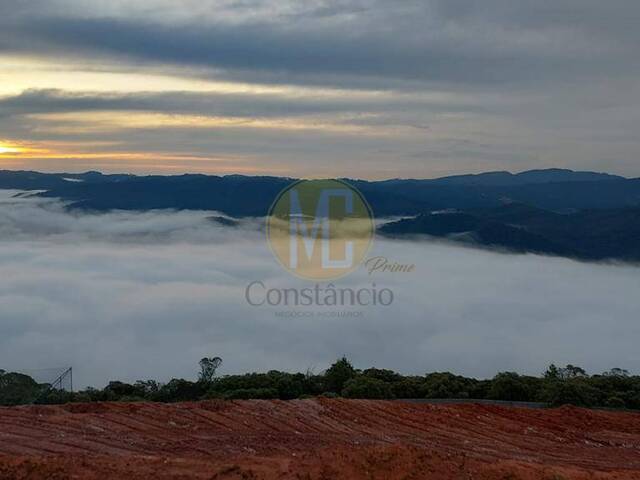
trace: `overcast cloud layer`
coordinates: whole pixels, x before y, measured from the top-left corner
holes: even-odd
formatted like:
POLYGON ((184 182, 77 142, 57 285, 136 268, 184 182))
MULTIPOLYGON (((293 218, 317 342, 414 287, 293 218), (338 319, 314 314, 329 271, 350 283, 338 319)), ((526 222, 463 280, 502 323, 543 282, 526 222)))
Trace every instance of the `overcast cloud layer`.
POLYGON ((377 0, 295 1, 291 0, 185 1, 0 0, 0 163, 6 167, 46 170, 97 170, 142 172, 278 173, 294 176, 368 177, 429 177, 454 173, 556 167, 606 171, 639 177, 640 68, 637 56, 639 41, 640 4, 633 0, 542 0, 508 1, 411 0, 400 2, 377 0), (21 152, 2 152, 2 142, 22 148, 21 152))
MULTIPOLYGON (((414 274, 383 274, 370 277, 362 269, 335 285, 389 287, 396 293, 393 306, 356 308, 363 315, 353 318, 309 317, 283 318, 274 314, 283 308, 249 306, 245 301, 245 288, 252 280, 261 280, 269 287, 313 286, 291 276, 278 265, 266 246, 259 220, 248 221, 239 229, 223 227, 206 219, 214 212, 118 212, 102 215, 68 214, 58 202, 11 198, 15 192, 3 192, 0 209, 0 368, 12 370, 73 366, 76 384, 101 386, 111 379, 134 381, 143 378, 195 377, 199 358, 215 354, 224 358, 223 374, 274 369, 323 371, 336 357, 347 354, 358 367, 377 366, 412 373, 442 370, 488 378, 505 369, 538 375, 550 362, 580 364, 593 373, 617 366, 640 372, 636 340, 639 334, 638 267, 579 263, 565 259, 501 254, 429 242, 413 243, 378 240, 372 253, 417 266, 414 274)), ((302 311, 328 313, 326 307, 302 311)))

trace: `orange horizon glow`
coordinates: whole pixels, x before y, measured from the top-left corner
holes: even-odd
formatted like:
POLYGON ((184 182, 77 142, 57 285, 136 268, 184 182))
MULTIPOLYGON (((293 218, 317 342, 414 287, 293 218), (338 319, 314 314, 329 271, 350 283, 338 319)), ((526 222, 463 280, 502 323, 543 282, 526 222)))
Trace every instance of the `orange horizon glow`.
POLYGON ((182 173, 189 171, 196 173, 223 174, 239 173, 244 174, 264 174, 270 172, 283 174, 287 172, 286 168, 260 167, 254 158, 238 156, 215 156, 177 153, 141 152, 88 152, 77 145, 52 142, 50 148, 35 144, 23 144, 2 140, 0 144, 0 169, 28 170, 37 169, 44 171, 65 171, 72 173, 76 171, 101 170, 106 172, 167 173, 182 173), (70 161, 67 167, 60 164, 57 160, 70 161), (39 169, 34 161, 42 164, 39 169))
POLYGON ((25 151, 25 148, 18 144, 11 142, 0 140, 0 157, 9 154, 19 154, 25 151))

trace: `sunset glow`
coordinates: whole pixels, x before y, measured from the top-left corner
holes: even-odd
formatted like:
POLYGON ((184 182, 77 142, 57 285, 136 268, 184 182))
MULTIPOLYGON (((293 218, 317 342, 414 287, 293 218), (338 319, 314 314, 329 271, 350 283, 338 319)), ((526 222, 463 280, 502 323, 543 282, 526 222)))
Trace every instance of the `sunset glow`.
MULTIPOLYGON (((54 2, 21 2, 19 12, 9 7, 0 18, 0 153, 2 168, 75 172, 88 169, 143 173, 180 171, 214 173, 243 172, 284 172, 303 177, 426 178, 462 173, 554 167, 611 172, 631 176, 639 175, 637 121, 637 41, 623 29, 607 28, 595 31, 601 42, 593 46, 590 23, 567 26, 545 20, 532 10, 514 30, 510 18, 486 16, 485 9, 466 15, 433 2, 409 2, 392 9, 375 2, 331 2, 257 1, 246 7, 243 2, 150 0, 142 3, 62 0, 54 2), (607 61, 607 81, 603 81, 600 61, 607 61), (470 35, 479 29, 487 35, 470 35)), ((586 7, 585 18, 604 19, 609 13, 595 6, 586 7)))
POLYGON ((11 154, 18 154, 24 151, 24 149, 14 144, 13 144, 6 142, 0 141, 0 155, 11 154))

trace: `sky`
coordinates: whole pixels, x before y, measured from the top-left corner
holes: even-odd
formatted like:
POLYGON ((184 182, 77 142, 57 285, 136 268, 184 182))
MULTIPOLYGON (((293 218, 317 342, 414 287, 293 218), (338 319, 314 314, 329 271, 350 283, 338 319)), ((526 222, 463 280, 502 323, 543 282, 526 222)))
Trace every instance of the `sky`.
POLYGON ((247 286, 256 279, 273 289, 313 287, 281 268, 265 243, 262 220, 246 220, 236 229, 205 220, 215 212, 181 211, 116 212, 97 214, 69 211, 56 199, 13 197, 15 191, 0 192, 0 369, 29 372, 73 366, 75 388, 104 386, 110 380, 133 381, 150 378, 165 382, 173 377, 196 379, 199 360, 205 356, 222 356, 221 375, 276 369, 295 372, 322 371, 343 354, 358 368, 390 368, 410 375, 442 370, 489 379, 502 370, 540 375, 550 363, 579 365, 594 374, 618 367, 640 373, 637 340, 640 334, 637 266, 575 262, 569 259, 498 253, 427 241, 376 240, 370 256, 383 255, 395 262, 416 265, 413 273, 380 273, 370 276, 364 267, 335 283, 337 287, 392 289, 395 298, 390 306, 288 308, 250 305, 245 298, 247 286), (282 312, 303 312, 305 316, 278 316, 282 312), (329 313, 347 311, 353 315, 329 317, 329 313))
POLYGON ((640 63, 638 59, 640 4, 635 0, 486 0, 482 2, 455 0, 313 0, 302 2, 291 0, 147 0, 143 2, 83 0, 0 0, 0 169, 150 173, 270 174, 296 177, 427 178, 459 173, 556 167, 610 172, 632 177, 640 177, 640 63))

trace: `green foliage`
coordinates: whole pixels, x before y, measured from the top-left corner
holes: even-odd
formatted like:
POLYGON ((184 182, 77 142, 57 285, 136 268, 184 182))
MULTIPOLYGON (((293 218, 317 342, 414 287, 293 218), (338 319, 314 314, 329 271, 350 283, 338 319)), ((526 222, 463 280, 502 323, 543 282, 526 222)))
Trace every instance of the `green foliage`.
POLYGON ((168 384, 162 385, 158 392, 154 396, 156 401, 168 402, 193 401, 203 397, 206 392, 205 386, 199 382, 193 382, 183 379, 172 379, 168 384))
POLYGON ((482 380, 473 382, 469 389, 469 398, 474 399, 488 399, 490 390, 492 385, 492 380, 482 380))
POLYGON ((607 377, 622 378, 627 378, 629 377, 629 373, 627 370, 619 368, 612 368, 612 369, 608 371, 603 373, 602 375, 607 377))
POLYGON ((394 397, 402 399, 425 398, 427 393, 427 387, 423 377, 403 377, 400 381, 394 382, 391 386, 394 397))
POLYGON ((273 389, 276 393, 275 398, 286 400, 297 398, 305 394, 318 394, 322 391, 317 389, 313 378, 300 373, 294 374, 276 371, 271 371, 265 374, 251 373, 253 374, 227 376, 214 381, 208 391, 208 396, 214 396, 223 397, 226 392, 238 390, 254 390, 273 389))
POLYGON ((586 380, 573 378, 571 379, 555 381, 547 384, 541 399, 553 406, 570 405, 588 407, 603 405, 601 400, 602 394, 598 389, 590 385, 586 380))
POLYGON ((153 380, 145 380, 147 381, 138 380, 135 384, 136 394, 142 396, 146 398, 151 398, 157 395, 160 390, 161 386, 159 383, 153 380))
POLYGON ((551 364, 546 372, 545 371, 544 377, 549 380, 568 380, 578 378, 583 378, 587 376, 586 371, 580 367, 574 366, 570 364, 563 368, 556 367, 554 364, 551 364))
POLYGON ((537 398, 540 387, 540 380, 533 377, 521 376, 514 372, 502 372, 495 376, 492 381, 487 395, 489 399, 511 401, 533 401, 537 398))
POLYGON ((424 397, 433 399, 454 398, 469 398, 469 392, 476 380, 466 378, 461 376, 457 376, 448 372, 437 372, 426 375, 424 383, 425 392, 424 397))
POLYGON ((71 392, 60 390, 46 390, 40 394, 34 403, 39 404, 47 404, 51 405, 56 404, 62 404, 79 401, 83 401, 77 398, 77 395, 71 392))
POLYGON ((47 386, 38 384, 30 377, 26 375, 18 373, 7 373, 3 370, 0 370, 0 405, 4 405, 8 406, 32 403, 37 400, 40 395, 46 390, 47 386))
POLYGON ((403 380, 402 375, 391 370, 372 368, 363 371, 362 374, 367 377, 369 377, 380 380, 390 383, 397 382, 403 380))
POLYGON ((348 398, 371 399, 390 399, 394 398, 393 389, 390 383, 384 381, 379 379, 363 375, 354 378, 346 382, 344 389, 342 391, 342 396, 348 398))
POLYGON ((217 370, 222 363, 222 359, 219 357, 215 357, 209 358, 205 357, 200 360, 199 365, 200 366, 199 381, 205 383, 210 384, 213 380, 215 376, 217 370))
POLYGON ((135 386, 130 384, 125 383, 118 381, 111 381, 104 390, 108 397, 113 398, 120 398, 126 396, 135 396, 138 392, 135 386))
POLYGON ((552 363, 544 374, 544 378, 548 380, 559 380, 560 376, 559 370, 557 366, 556 365, 552 363))
POLYGON ((342 391, 345 385, 348 381, 356 376, 357 372, 353 367, 346 357, 343 357, 335 362, 325 373, 324 377, 326 390, 329 391, 338 393, 342 391))
POLYGON ((103 390, 88 388, 81 392, 73 393, 50 389, 49 385, 40 385, 26 375, 0 371, 0 405, 13 405, 31 403, 56 404, 72 402, 121 401, 151 401, 166 402, 193 401, 207 398, 230 399, 277 399, 286 400, 318 396, 372 399, 401 399, 422 398, 445 399, 489 399, 515 401, 539 401, 555 406, 570 404, 577 406, 640 409, 640 376, 635 376, 620 368, 615 368, 598 375, 589 375, 579 366, 556 367, 552 363, 542 377, 523 376, 513 372, 502 372, 490 380, 478 380, 443 372, 429 373, 423 376, 404 376, 390 370, 371 368, 360 372, 344 357, 339 359, 322 375, 273 371, 240 375, 214 376, 219 365, 215 358, 200 361, 199 381, 173 379, 164 385, 152 380, 127 383, 112 380, 103 390))
POLYGON ((627 408, 640 410, 640 390, 636 391, 634 391, 625 393, 624 397, 627 408))
POLYGON ((250 388, 248 389, 239 389, 225 392, 222 398, 229 400, 238 399, 242 399, 246 400, 251 399, 278 399, 278 391, 273 388, 250 388))
POLYGON ((337 393, 333 392, 325 392, 321 394, 320 397, 325 398, 338 398, 340 397, 337 393))
POLYGON ((605 405, 610 408, 622 409, 626 408, 626 404, 624 400, 622 398, 616 397, 611 397, 606 400, 606 404, 605 405))
MULTIPOLYGON (((82 391, 84 392, 73 393, 72 402, 88 403, 92 401, 91 396, 86 392, 88 391, 82 391)), ((62 403, 64 402, 59 402, 62 403)))

